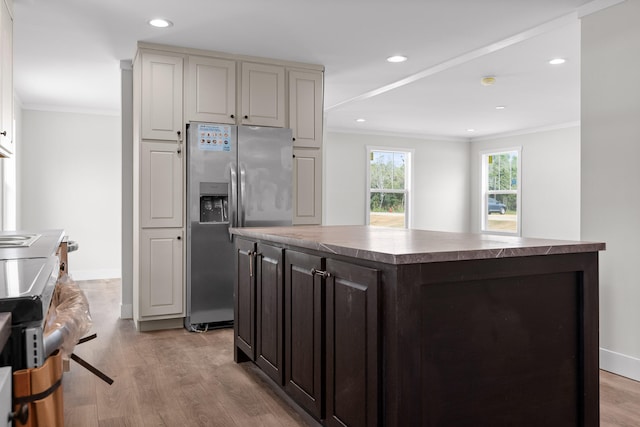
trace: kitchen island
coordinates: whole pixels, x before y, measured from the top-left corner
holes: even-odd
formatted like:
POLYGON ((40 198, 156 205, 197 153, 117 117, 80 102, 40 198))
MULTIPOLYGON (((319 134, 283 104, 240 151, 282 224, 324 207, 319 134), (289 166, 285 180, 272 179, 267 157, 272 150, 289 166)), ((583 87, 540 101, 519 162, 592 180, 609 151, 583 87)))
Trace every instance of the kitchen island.
POLYGON ((310 227, 232 228, 236 240, 235 329, 234 354, 236 362, 253 361, 302 408, 325 425, 369 426, 564 425, 595 426, 599 424, 598 355, 598 251, 606 249, 604 244, 476 234, 350 226, 310 227))

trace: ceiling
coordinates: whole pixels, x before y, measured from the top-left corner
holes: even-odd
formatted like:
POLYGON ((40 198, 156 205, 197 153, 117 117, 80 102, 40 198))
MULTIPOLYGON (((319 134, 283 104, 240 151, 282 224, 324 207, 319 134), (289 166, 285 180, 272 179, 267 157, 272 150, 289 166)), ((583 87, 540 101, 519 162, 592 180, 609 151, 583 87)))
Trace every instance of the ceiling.
POLYGON ((137 41, 157 43, 319 64, 325 65, 325 117, 327 130, 468 139, 577 124, 579 120, 580 56, 580 14, 621 0, 270 0, 41 0, 14 0, 14 80, 16 94, 23 108, 120 114, 120 60, 133 58, 137 41), (170 19, 175 25, 166 29, 151 28, 146 22, 155 16, 170 19), (407 62, 396 64, 386 62, 386 57, 397 54, 408 56, 407 62), (495 85, 482 86, 481 77, 496 76, 495 85), (566 64, 552 66, 547 62, 554 57, 566 58, 566 64))

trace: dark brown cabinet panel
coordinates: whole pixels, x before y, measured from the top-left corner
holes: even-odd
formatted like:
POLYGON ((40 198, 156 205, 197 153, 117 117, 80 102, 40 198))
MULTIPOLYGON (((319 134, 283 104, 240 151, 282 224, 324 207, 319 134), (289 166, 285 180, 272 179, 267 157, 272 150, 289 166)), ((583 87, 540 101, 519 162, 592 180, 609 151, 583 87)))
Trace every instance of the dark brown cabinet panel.
POLYGON ((329 275, 326 280, 326 416, 325 425, 330 426, 375 426, 379 424, 379 367, 378 362, 379 340, 379 317, 378 302, 379 270, 372 269, 330 259, 326 260, 326 270, 329 275))
POLYGON ((283 314, 284 310, 283 303, 283 249, 258 243, 257 248, 256 263, 256 364, 278 384, 282 385, 284 380, 283 373, 283 314))
POLYGON ((294 400, 317 418, 322 418, 323 412, 322 400, 323 390, 323 361, 324 307, 323 278, 313 272, 324 269, 324 259, 320 257, 293 251, 286 251, 285 260, 285 389, 294 400))
POLYGON ((325 424, 329 426, 377 426, 379 418, 379 366, 378 362, 379 330, 378 289, 380 281, 378 270, 327 259, 327 271, 330 275, 326 280, 326 340, 327 344, 326 361, 327 370, 326 377, 326 417, 325 424))
POLYGON ((256 243, 241 239, 236 239, 236 269, 237 267, 234 293, 235 293, 234 350, 234 360, 241 361, 246 359, 255 360, 255 321, 254 317, 255 309, 255 253, 256 243), (241 350, 245 357, 238 354, 238 350, 241 350))

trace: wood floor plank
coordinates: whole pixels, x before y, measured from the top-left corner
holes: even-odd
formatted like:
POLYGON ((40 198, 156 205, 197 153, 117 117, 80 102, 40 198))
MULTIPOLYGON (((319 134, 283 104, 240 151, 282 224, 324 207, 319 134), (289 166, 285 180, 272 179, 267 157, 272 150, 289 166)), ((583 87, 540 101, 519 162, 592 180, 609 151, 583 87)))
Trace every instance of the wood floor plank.
POLYGON ((640 383, 605 371, 600 371, 600 395, 601 427, 636 427, 640 426, 640 383))
MULTIPOLYGON (((74 426, 98 427, 97 409, 95 404, 87 405, 81 405, 71 404, 65 401, 64 404, 65 406, 64 411, 65 425, 74 426)), ((66 392, 65 397, 66 399, 66 392)))
MULTIPOLYGON (((66 427, 211 426, 232 427, 236 426, 293 427, 309 425, 299 413, 276 393, 252 364, 237 364, 233 362, 233 329, 212 330, 205 333, 195 333, 180 329, 140 333, 136 331, 132 321, 119 319, 120 295, 120 280, 115 280, 78 282, 90 301, 93 330, 98 334, 98 338, 78 346, 75 352, 114 379, 113 385, 108 385, 72 361, 71 371, 64 374, 63 383, 66 427)), ((640 427, 640 383, 601 370, 600 379, 600 394, 601 426, 606 427, 640 427)))

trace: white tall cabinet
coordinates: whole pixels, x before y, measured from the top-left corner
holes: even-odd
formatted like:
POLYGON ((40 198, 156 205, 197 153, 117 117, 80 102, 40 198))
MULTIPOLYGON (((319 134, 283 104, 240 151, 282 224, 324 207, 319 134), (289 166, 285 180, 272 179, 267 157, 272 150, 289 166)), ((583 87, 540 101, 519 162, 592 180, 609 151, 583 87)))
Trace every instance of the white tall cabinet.
POLYGON ((294 224, 321 224, 322 113, 323 109, 323 66, 243 56, 178 47, 139 43, 134 65, 134 252, 134 319, 138 330, 146 330, 182 327, 185 314, 185 252, 186 184, 185 139, 186 123, 191 121, 292 128, 294 139, 293 198, 294 224))
POLYGON ((136 326, 141 330, 176 327, 181 327, 181 319, 185 316, 184 265, 184 212, 185 164, 183 144, 184 129, 183 110, 183 86, 184 59, 182 55, 150 50, 140 50, 134 62, 134 175, 134 217, 133 224, 134 260, 133 313, 136 326))
POLYGON ((294 225, 310 225, 321 224, 322 159, 323 99, 323 77, 321 73, 302 70, 290 70, 288 74, 289 90, 289 126, 293 129, 294 149, 294 189, 293 196, 294 216, 293 221, 294 225))

